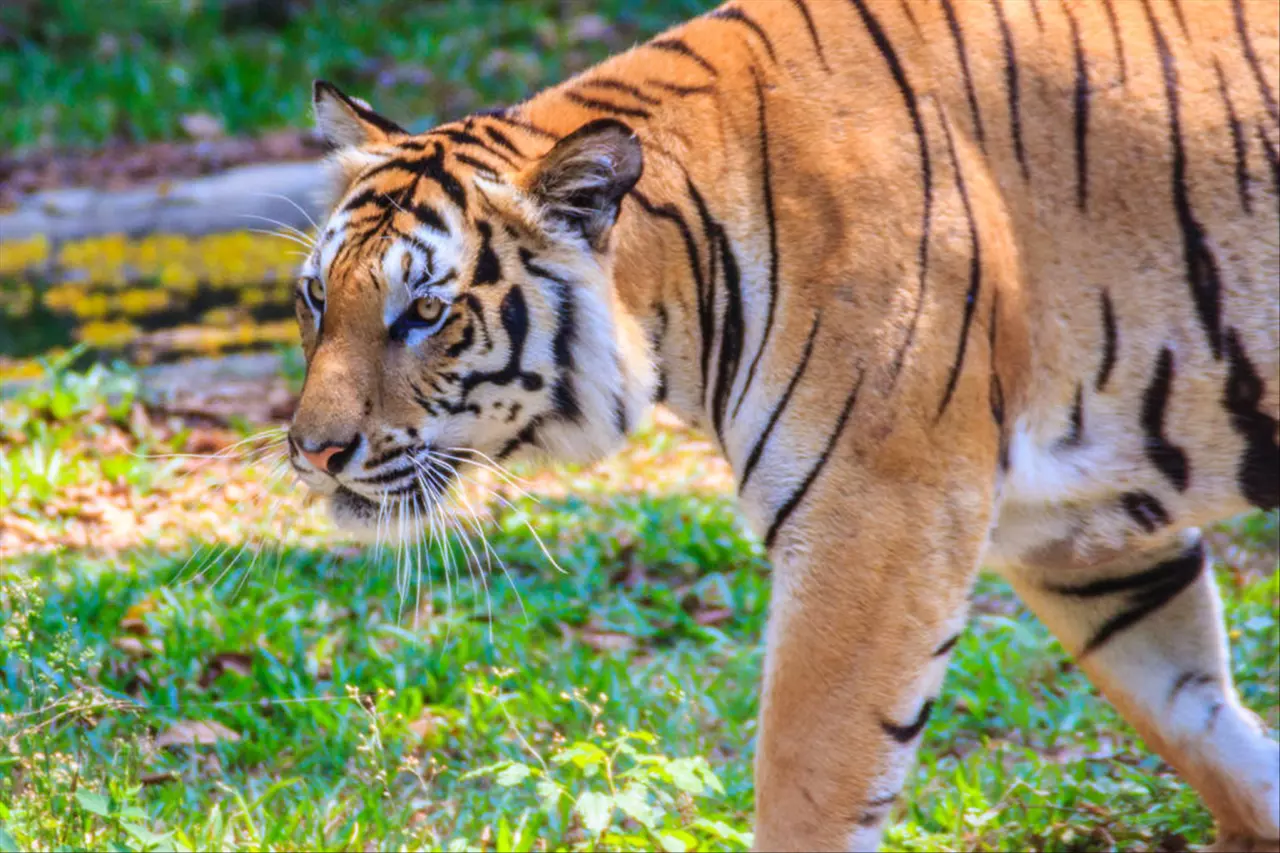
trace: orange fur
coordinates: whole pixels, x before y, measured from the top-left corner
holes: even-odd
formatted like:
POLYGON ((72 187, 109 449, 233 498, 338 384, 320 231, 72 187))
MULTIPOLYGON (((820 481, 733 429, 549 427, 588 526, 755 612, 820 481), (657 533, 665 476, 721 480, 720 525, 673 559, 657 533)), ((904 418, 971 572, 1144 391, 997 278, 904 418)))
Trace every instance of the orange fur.
MULTIPOLYGON (((1277 753, 1231 688, 1217 596, 1189 527, 1277 500, 1280 335, 1276 4, 1266 2, 770 0, 727 4, 516 106, 410 136, 336 91, 316 90, 321 129, 349 150, 335 218, 304 274, 327 287, 324 325, 302 304, 310 371, 293 432, 296 444, 352 447, 354 469, 368 474, 395 451, 425 460, 435 448, 469 448, 500 458, 536 449, 557 457, 605 453, 656 397, 713 434, 738 475, 745 514, 769 547, 776 571, 757 760, 757 846, 767 850, 874 846, 938 691, 974 573, 983 561, 1003 572, 1143 735, 1200 789, 1227 839, 1276 845, 1277 753), (415 233, 432 246, 397 256, 406 271, 434 258, 455 277, 437 292, 453 306, 447 326, 397 337, 392 319, 419 292, 385 255, 415 233)), ((332 492, 341 481, 299 465, 310 484, 332 492)))

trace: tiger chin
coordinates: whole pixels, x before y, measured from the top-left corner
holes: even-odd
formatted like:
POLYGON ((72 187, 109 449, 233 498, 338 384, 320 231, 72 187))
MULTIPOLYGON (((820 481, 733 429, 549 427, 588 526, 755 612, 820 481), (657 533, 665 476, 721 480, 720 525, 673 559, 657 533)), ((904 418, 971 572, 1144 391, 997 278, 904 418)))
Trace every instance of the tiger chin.
POLYGON ((965 625, 970 591, 981 567, 999 572, 1133 726, 1203 796, 1224 846, 1260 850, 1280 847, 1280 748, 1242 703, 1232 681, 1220 600, 1197 527, 1245 510, 1280 506, 1280 113, 1276 110, 1280 31, 1275 15, 1246 2, 770 0, 727 4, 510 108, 487 110, 416 135, 325 82, 314 85, 316 123, 333 147, 333 202, 297 278, 296 309, 309 368, 288 444, 299 478, 328 501, 339 525, 368 537, 410 536, 470 470, 534 456, 583 462, 612 452, 656 402, 707 433, 733 468, 741 510, 774 566, 756 758, 756 848, 872 850, 897 805, 965 625))

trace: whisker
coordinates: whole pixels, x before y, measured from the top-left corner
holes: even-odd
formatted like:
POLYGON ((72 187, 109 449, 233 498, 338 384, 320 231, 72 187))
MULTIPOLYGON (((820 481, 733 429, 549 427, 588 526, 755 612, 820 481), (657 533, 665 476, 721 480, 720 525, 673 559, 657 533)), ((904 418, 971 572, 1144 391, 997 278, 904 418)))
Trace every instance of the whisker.
MULTIPOLYGON (((490 573, 495 559, 503 573, 508 584, 516 596, 519 607, 527 622, 528 616, 520 591, 516 585, 505 563, 492 547, 484 531, 483 526, 477 513, 465 495, 460 492, 457 499, 471 516, 470 524, 480 539, 486 554, 486 564, 490 573)), ((453 475, 458 476, 460 472, 453 466, 448 466, 453 475)), ((467 524, 467 519, 463 518, 463 522, 467 524)), ((491 489, 487 490, 492 493, 491 489)))
MULTIPOLYGON (((526 518, 523 523, 535 540, 543 554, 552 565, 555 570, 563 574, 569 574, 558 563, 552 555, 530 522, 526 518)), ((490 496, 496 499, 513 512, 520 512, 519 508, 509 499, 496 490, 489 489, 490 496)), ((469 477, 461 470, 455 468, 455 474, 481 488, 486 488, 483 484, 469 477)), ((532 496, 528 496, 536 504, 540 502, 532 496)))
POLYGON ((260 197, 280 199, 290 204, 296 209, 305 217, 312 227, 319 231, 320 227, 307 211, 294 200, 282 194, 272 193, 255 192, 250 194, 260 197))
POLYGON ((284 230, 277 232, 264 232, 277 234, 281 236, 291 236, 297 238, 311 249, 315 249, 316 243, 315 237, 291 225, 269 217, 246 213, 240 215, 244 218, 255 219, 276 226, 284 230))
POLYGON ((309 251, 313 251, 315 248, 303 240, 291 234, 263 229, 251 228, 245 230, 249 233, 255 233, 275 237, 298 244, 309 251))
MULTIPOLYGON (((493 642, 492 598, 487 583, 487 577, 480 564, 480 558, 472 545, 464 527, 455 525, 455 530, 460 534, 459 538, 464 548, 464 558, 468 553, 471 558, 468 562, 468 571, 474 585, 476 577, 478 574, 485 597, 490 641, 493 642), (475 571, 473 572, 471 567, 474 561, 475 571)), ((437 484, 437 489, 444 491, 444 485, 441 479, 429 467, 426 471, 428 477, 437 484)), ((434 460, 428 458, 427 462, 435 465, 434 460)), ((415 458, 414 464, 420 464, 415 458)))

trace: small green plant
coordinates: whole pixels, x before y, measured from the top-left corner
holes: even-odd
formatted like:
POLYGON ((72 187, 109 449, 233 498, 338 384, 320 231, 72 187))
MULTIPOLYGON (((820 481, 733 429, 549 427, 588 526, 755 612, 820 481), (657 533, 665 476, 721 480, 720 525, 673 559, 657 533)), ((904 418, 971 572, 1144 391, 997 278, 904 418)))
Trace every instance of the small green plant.
MULTIPOLYGON (((462 780, 489 777, 502 788, 532 785, 540 804, 541 819, 577 838, 572 849, 650 850, 685 851, 750 846, 750 836, 721 821, 700 816, 697 799, 713 795, 724 797, 725 789, 703 756, 672 758, 653 751, 660 741, 652 733, 622 729, 610 736, 601 718, 608 697, 600 693, 592 703, 580 689, 561 694, 561 699, 579 704, 590 712, 589 737, 572 741, 556 736, 557 743, 547 760, 521 735, 501 696, 490 696, 499 704, 513 732, 532 761, 513 759, 497 762, 465 773, 462 780)), ((500 825, 497 840, 498 849, 532 850, 533 829, 540 823, 526 811, 513 829, 508 822, 500 825)))

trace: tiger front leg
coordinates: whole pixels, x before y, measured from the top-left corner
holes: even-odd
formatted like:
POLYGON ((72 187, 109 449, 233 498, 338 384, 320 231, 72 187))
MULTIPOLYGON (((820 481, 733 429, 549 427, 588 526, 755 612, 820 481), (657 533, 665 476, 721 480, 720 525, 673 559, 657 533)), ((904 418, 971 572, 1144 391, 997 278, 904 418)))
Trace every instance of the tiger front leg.
POLYGON ((915 485, 894 478, 873 476, 847 470, 827 473, 813 488, 770 548, 775 570, 756 767, 756 848, 762 850, 875 850, 886 818, 900 793, 943 680, 950 651, 965 621, 967 600, 986 529, 989 494, 982 485, 915 485))

